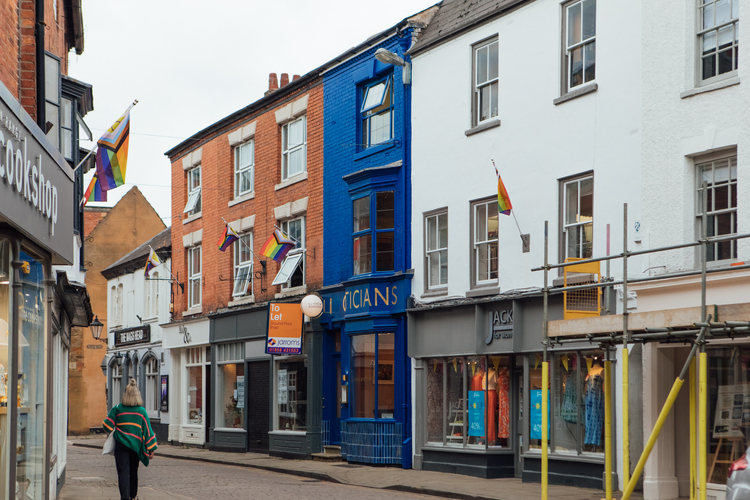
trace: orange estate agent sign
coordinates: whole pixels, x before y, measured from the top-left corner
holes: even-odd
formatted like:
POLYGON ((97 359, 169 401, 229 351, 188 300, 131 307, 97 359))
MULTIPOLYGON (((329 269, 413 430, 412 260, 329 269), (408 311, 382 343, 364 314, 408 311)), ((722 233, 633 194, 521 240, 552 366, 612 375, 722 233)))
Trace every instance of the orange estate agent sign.
POLYGON ((266 354, 302 354, 302 339, 303 315, 299 303, 269 303, 269 309, 267 339, 266 350, 266 354))

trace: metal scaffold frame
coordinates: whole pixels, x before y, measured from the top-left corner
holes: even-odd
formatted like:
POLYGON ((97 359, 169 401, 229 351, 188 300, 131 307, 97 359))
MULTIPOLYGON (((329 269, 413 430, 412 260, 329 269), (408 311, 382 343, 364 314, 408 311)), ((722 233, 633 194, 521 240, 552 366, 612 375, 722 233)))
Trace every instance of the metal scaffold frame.
MULTIPOLYGON (((707 367, 706 340, 750 336, 750 321, 711 322, 715 316, 706 314, 706 277, 709 272, 718 272, 750 268, 750 265, 738 265, 728 268, 707 270, 707 245, 750 238, 750 234, 743 234, 707 237, 707 209, 702 209, 702 237, 694 242, 637 251, 628 251, 628 210, 626 202, 623 207, 623 253, 607 256, 557 264, 549 264, 548 220, 544 223, 544 265, 531 271, 543 271, 543 344, 542 387, 549 387, 549 371, 548 350, 550 346, 586 341, 600 345, 605 352, 604 382, 605 430, 605 491, 607 500, 612 500, 612 452, 612 376, 610 350, 622 342, 623 440, 623 454, 622 475, 625 486, 622 499, 629 500, 654 445, 684 382, 685 377, 689 374, 690 399, 690 499, 706 500, 707 392, 707 367), (631 343, 672 342, 692 343, 691 351, 679 375, 675 381, 634 470, 630 476, 628 396, 629 392, 628 347, 631 343), (644 329, 644 333, 634 333, 629 329, 627 301, 628 283, 641 283, 701 274, 701 322, 696 322, 689 328, 672 328, 661 325, 644 329), (623 309, 622 331, 608 334, 589 334, 563 338, 550 338, 548 327, 548 297, 552 295, 578 290, 607 288, 622 285, 623 309), (628 279, 628 259, 636 256, 688 248, 700 246, 701 270, 634 279, 628 279), (607 278, 604 282, 549 289, 549 270, 584 264, 607 261, 607 278), (609 279, 609 262, 615 259, 623 259, 623 277, 618 283, 609 279), (698 387, 698 435, 696 440, 695 391, 697 381, 698 387), (698 362, 698 378, 696 382, 694 357, 698 362)), ((542 500, 548 500, 548 391, 542 390, 542 468, 541 486, 542 500)), ((703 207, 707 207, 707 182, 703 186, 703 207)))

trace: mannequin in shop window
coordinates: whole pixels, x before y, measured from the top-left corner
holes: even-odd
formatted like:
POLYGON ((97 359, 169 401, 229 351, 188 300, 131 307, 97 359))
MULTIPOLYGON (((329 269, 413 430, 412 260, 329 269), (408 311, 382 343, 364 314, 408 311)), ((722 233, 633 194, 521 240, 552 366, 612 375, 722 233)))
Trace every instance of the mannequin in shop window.
MULTIPOLYGON (((484 391, 485 409, 485 431, 488 435, 477 438, 476 444, 483 444, 486 437, 490 445, 495 444, 497 437, 496 412, 498 408, 498 402, 497 385, 498 381, 497 372, 491 367, 486 373, 483 367, 477 361, 474 374, 471 379, 470 388, 471 391, 484 391)), ((481 360, 481 364, 484 365, 484 360, 481 360)))
POLYGON ((585 410, 585 430, 584 445, 591 445, 590 451, 594 451, 602 444, 602 436, 604 428, 604 414, 605 410, 603 385, 604 381, 604 369, 600 358, 595 356, 585 380, 584 394, 585 410))
POLYGON ((508 447, 510 435, 510 403, 509 399, 510 391, 510 372, 507 366, 501 368, 497 376, 498 416, 498 427, 497 444, 503 447, 508 447))
POLYGON ((575 451, 578 447, 578 439, 577 432, 579 401, 579 395, 583 393, 582 384, 579 384, 577 370, 578 358, 576 354, 565 354, 559 360, 559 381, 558 392, 562 387, 562 402, 559 411, 560 418, 555 418, 555 431, 556 451, 575 451))

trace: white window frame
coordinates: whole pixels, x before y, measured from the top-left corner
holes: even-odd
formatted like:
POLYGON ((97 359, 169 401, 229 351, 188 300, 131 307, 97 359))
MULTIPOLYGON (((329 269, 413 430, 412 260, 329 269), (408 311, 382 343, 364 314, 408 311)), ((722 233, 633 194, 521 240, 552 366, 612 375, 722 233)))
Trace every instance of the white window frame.
POLYGON ((440 245, 439 231, 441 218, 444 218, 445 222, 446 232, 448 232, 448 214, 447 210, 442 210, 425 215, 424 220, 424 231, 425 239, 424 243, 425 253, 425 281, 427 290, 443 289, 447 287, 449 282, 448 277, 448 248, 447 235, 444 247, 440 245), (442 278, 438 278, 438 283, 432 283, 431 278, 431 263, 435 258, 438 262, 438 269, 446 268, 446 273, 445 282, 440 282, 442 278), (434 238, 434 248, 431 247, 431 240, 430 221, 434 220, 436 231, 434 238))
POLYGON ((362 105, 360 109, 362 125, 362 148, 364 149, 388 142, 394 138, 394 109, 393 76, 391 75, 384 79, 370 84, 364 87, 362 95, 362 105), (382 117, 387 114, 388 115, 389 131, 388 137, 375 143, 372 137, 373 136, 372 123, 376 117, 382 117), (368 100, 371 90, 382 84, 385 85, 384 90, 379 99, 372 101, 368 104, 368 100), (380 109, 387 100, 390 102, 387 107, 380 109))
MULTIPOLYGON (((577 178, 563 182, 562 193, 562 218, 563 236, 562 240, 563 248, 562 255, 564 261, 570 258, 590 258, 583 256, 583 253, 579 256, 573 256, 568 254, 568 243, 569 231, 575 228, 591 225, 592 231, 591 247, 592 246, 591 256, 593 256, 593 228, 594 216, 593 212, 594 208, 592 200, 592 215, 591 220, 581 220, 581 183, 591 179, 592 187, 592 199, 593 197, 593 174, 577 178), (577 184, 578 188, 577 193, 576 222, 571 223, 567 222, 568 205, 567 188, 573 184, 577 184)), ((583 242, 581 239, 579 246, 583 252, 583 242)), ((582 230, 581 235, 585 234, 582 230)))
MULTIPOLYGON (((698 238, 702 237, 702 202, 703 192, 702 187, 703 177, 702 173, 705 168, 710 168, 713 182, 709 182, 707 188, 712 196, 707 199, 711 206, 707 213, 707 219, 729 214, 732 226, 737 229, 738 206, 737 199, 733 199, 731 185, 737 186, 737 155, 734 152, 731 156, 725 154, 713 159, 707 159, 696 162, 696 213, 698 238), (716 190, 725 184, 716 184, 715 177, 717 167, 721 168, 726 161, 728 169, 727 191, 728 193, 727 208, 715 210, 716 202, 716 190)), ((730 250, 730 256, 723 259, 717 259, 718 247, 721 243, 709 243, 707 250, 707 262, 724 264, 737 260, 737 240, 729 242, 730 250), (713 247, 713 258, 710 258, 708 253, 713 247)), ((737 230, 719 235, 707 231, 707 237, 737 234, 737 230)), ((708 220, 709 228, 713 227, 713 232, 717 231, 716 223, 708 220)), ((735 196, 739 197, 739 192, 735 196)))
POLYGON ((303 174, 306 170, 306 162, 307 158, 306 151, 307 137, 306 114, 300 117, 287 123, 282 126, 282 165, 281 180, 285 181, 297 175, 303 174), (288 145, 288 133, 290 127, 295 124, 301 122, 303 131, 302 142, 291 146, 288 145), (289 158, 298 151, 302 151, 303 163, 301 170, 289 173, 289 158))
POLYGON ((190 216, 196 215, 202 211, 201 201, 202 181, 201 165, 200 164, 187 171, 187 192, 188 196, 186 205, 183 213, 187 213, 190 216), (191 178, 197 175, 198 185, 194 186, 191 178))
POLYGON ((499 116, 499 44, 497 36, 492 39, 481 43, 474 47, 474 60, 473 71, 475 116, 475 125, 495 119, 499 116), (482 92, 485 88, 489 88, 489 116, 484 119, 481 118, 482 100, 482 92), (493 77, 490 74, 490 63, 491 51, 493 44, 497 52, 496 68, 498 74, 493 77), (480 83, 478 74, 480 57, 485 57, 487 74, 485 76, 486 79, 480 83), (493 115, 492 102, 492 92, 493 86, 495 89, 495 107, 493 115))
POLYGON ((233 244, 234 260, 234 278, 232 295, 234 298, 243 297, 249 295, 253 295, 253 256, 251 252, 248 260, 241 260, 242 256, 242 245, 247 245, 251 250, 253 247, 253 232, 239 234, 240 238, 233 244))
POLYGON ((234 176, 234 192, 235 198, 254 192, 254 139, 250 140, 234 148, 235 175, 234 176), (241 190, 241 180, 244 175, 249 175, 249 189, 241 190), (249 162, 241 162, 241 159, 249 149, 249 162))
POLYGON ((115 326, 123 326, 123 295, 124 289, 123 284, 118 284, 116 288, 115 299, 115 308, 114 312, 115 326))
POLYGON ((202 245, 198 245, 193 247, 188 248, 188 309, 200 308, 201 306, 202 293, 201 286, 202 264, 202 245), (199 253, 199 264, 200 268, 196 271, 193 266, 194 256, 195 252, 199 253), (195 295, 194 288, 198 291, 197 301, 195 295))
POLYGON ((115 361, 111 366, 112 374, 112 385, 111 383, 112 391, 111 397, 112 407, 120 404, 123 392, 122 385, 123 370, 122 366, 119 362, 115 361))
POLYGON ((184 425, 193 426, 198 426, 203 427, 206 421, 205 416, 206 394, 205 390, 206 374, 206 365, 204 358, 206 346, 189 348, 184 349, 185 357, 184 369, 185 383, 183 387, 185 391, 183 395, 185 398, 183 406, 182 404, 183 414, 183 419, 184 425), (201 423, 199 424, 189 422, 190 403, 187 399, 190 394, 190 368, 200 367, 201 371, 201 388, 202 402, 200 410, 201 412, 201 423))
MULTIPOLYGON (((496 235, 494 239, 489 239, 489 225, 490 217, 489 212, 489 207, 493 206, 499 211, 496 197, 489 200, 477 202, 472 205, 472 235, 473 239, 472 244, 473 247, 472 256, 474 271, 474 282, 475 286, 479 287, 491 285, 497 285, 499 282, 499 230, 496 228, 496 235), (480 280, 479 257, 481 247, 488 246, 487 272, 488 276, 492 276, 492 248, 494 244, 497 264, 496 277, 483 280, 480 280), (478 208, 485 205, 485 218, 484 222, 486 230, 485 234, 480 237, 478 230, 478 208)), ((499 212, 498 214, 498 226, 499 224, 499 212)))
POLYGON ((738 34, 739 8, 740 0, 728 0, 729 19, 719 23, 716 22, 716 4, 722 0, 696 0, 697 4, 696 25, 696 76, 700 85, 705 85, 736 76, 738 72, 737 67, 739 32, 738 34), (710 37, 714 35, 714 51, 710 57, 714 58, 715 75, 704 79, 703 74, 703 61, 709 57, 704 57, 704 37, 710 37), (731 49, 732 57, 732 70, 721 74, 718 73, 718 54, 731 49), (730 43, 730 47, 723 50, 719 50, 719 31, 732 27, 732 39, 730 43), (713 18, 713 22, 706 28, 704 20, 706 12, 713 18))
POLYGON ((145 393, 144 401, 146 409, 150 417, 157 417, 159 412, 160 384, 159 376, 160 372, 160 364, 157 358, 151 355, 147 360, 144 367, 145 379, 145 393), (150 407, 151 403, 155 403, 155 407, 150 407))
POLYGON ((145 297, 144 310, 144 317, 147 319, 157 318, 159 309, 158 301, 159 299, 159 289, 158 285, 159 275, 158 271, 152 271, 152 274, 144 280, 145 297))
POLYGON ((565 5, 564 10, 564 16, 565 30, 563 42, 565 49, 566 63, 565 68, 566 72, 565 79, 567 83, 567 91, 571 91, 596 82, 596 67, 594 69, 594 78, 590 80, 586 81, 586 46, 593 43, 594 55, 594 64, 596 65, 596 16, 594 20, 594 34, 583 40, 583 4, 593 2, 596 10, 596 0, 578 0, 565 5), (582 68, 583 82, 577 85, 573 86, 571 80, 571 72, 573 61, 572 52, 578 48, 582 48, 582 68), (570 35, 571 29, 570 22, 570 9, 575 7, 576 5, 580 5, 581 13, 581 22, 579 35, 580 41, 573 43, 570 42, 570 35))
POLYGON ((281 285, 282 290, 292 288, 290 282, 298 266, 302 265, 302 278, 303 282, 301 286, 306 286, 306 280, 305 255, 306 250, 305 246, 306 232, 306 217, 303 216, 281 221, 280 227, 283 232, 290 236, 289 227, 290 223, 300 220, 301 228, 301 233, 296 247, 289 252, 282 263, 280 269, 271 285, 281 285))

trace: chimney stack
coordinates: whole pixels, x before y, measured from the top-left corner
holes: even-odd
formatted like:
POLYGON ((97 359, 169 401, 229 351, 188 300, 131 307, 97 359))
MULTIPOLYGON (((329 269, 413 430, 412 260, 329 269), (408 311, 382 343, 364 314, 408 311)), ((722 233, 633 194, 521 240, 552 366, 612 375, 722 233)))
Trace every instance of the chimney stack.
POLYGON ((269 84, 268 89, 265 93, 264 95, 267 95, 274 91, 278 90, 279 86, 278 87, 277 74, 275 73, 270 73, 269 76, 269 84))
POLYGON ((293 80, 291 81, 295 81, 300 78, 300 75, 295 74, 294 76, 293 74, 293 80))
POLYGON ((282 73, 280 79, 280 88, 284 87, 284 86, 288 85, 289 81, 289 75, 286 73, 282 73))

